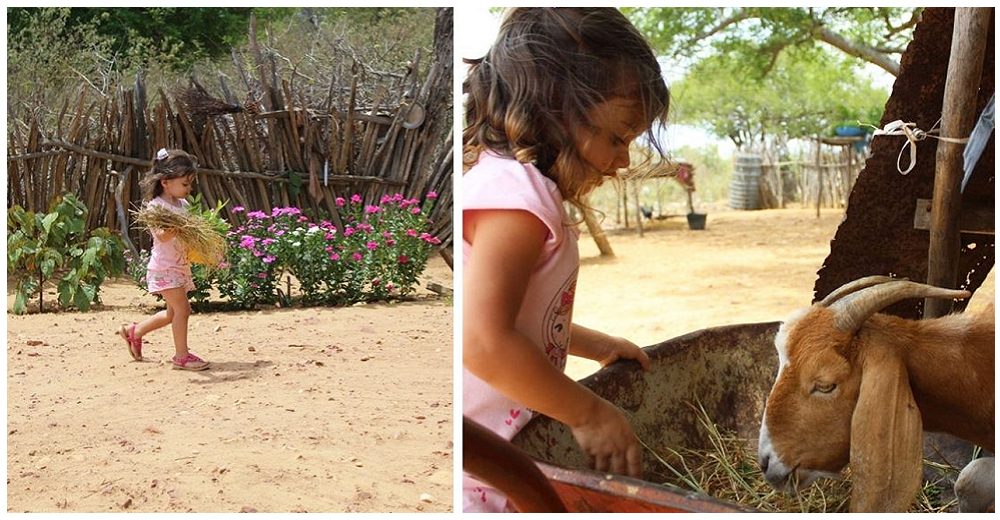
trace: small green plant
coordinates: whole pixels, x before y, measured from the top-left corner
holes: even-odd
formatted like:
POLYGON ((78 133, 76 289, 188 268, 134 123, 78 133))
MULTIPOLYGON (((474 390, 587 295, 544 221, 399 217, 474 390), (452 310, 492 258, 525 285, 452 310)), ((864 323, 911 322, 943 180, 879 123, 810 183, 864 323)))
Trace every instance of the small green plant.
POLYGON ((37 293, 39 313, 44 310, 43 289, 46 282, 56 281, 59 307, 72 307, 85 312, 94 303, 99 301, 99 287, 107 277, 124 273, 123 246, 121 239, 105 228, 96 229, 89 233, 85 231, 87 207, 72 194, 68 193, 56 199, 47 214, 36 214, 16 205, 8 210, 7 249, 8 275, 14 283, 15 299, 12 310, 16 314, 26 314, 28 300, 37 293))

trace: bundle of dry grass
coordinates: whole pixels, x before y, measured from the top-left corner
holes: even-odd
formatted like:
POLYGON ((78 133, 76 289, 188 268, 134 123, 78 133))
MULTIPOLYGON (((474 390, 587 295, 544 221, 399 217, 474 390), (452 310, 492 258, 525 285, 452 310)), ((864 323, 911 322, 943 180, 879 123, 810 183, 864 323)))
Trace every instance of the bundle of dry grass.
POLYGON ((225 257, 227 244, 224 236, 213 223, 197 214, 175 212, 161 206, 146 206, 134 213, 136 222, 148 229, 176 230, 178 239, 187 251, 187 258, 192 263, 215 268, 225 257))
MULTIPOLYGON (((849 469, 842 480, 821 479, 796 494, 788 494, 777 491, 768 484, 759 467, 754 443, 740 438, 734 433, 721 431, 701 405, 691 405, 698 417, 699 423, 709 438, 711 449, 684 449, 676 450, 666 447, 656 450, 644 443, 645 448, 662 465, 663 471, 654 476, 656 480, 767 512, 848 512, 851 486, 849 469)), ((941 501, 942 484, 925 484, 912 512, 942 512, 955 509, 955 500, 941 501)), ((952 468, 935 467, 939 471, 956 471, 952 468)))

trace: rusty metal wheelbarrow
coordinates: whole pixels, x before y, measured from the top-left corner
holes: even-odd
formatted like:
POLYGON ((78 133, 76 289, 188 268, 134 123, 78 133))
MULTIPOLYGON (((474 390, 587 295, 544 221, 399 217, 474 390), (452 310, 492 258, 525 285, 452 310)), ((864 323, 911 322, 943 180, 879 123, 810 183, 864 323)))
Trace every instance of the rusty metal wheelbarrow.
MULTIPOLYGON (((778 368, 773 342, 778 322, 726 326, 701 330, 644 349, 652 360, 652 370, 645 374, 635 362, 618 362, 580 381, 594 392, 625 410, 630 416, 638 438, 661 445, 699 449, 709 447, 709 438, 700 428, 690 403, 698 402, 720 429, 732 430, 748 439, 756 439, 765 400, 778 368)), ((509 443, 498 437, 491 440, 474 431, 476 425, 463 424, 464 446, 463 463, 469 472, 479 476, 490 472, 492 478, 482 478, 507 494, 517 510, 595 512, 740 512, 753 511, 743 506, 654 481, 659 462, 647 454, 643 459, 643 480, 588 470, 589 462, 566 426, 545 416, 537 416, 509 443), (504 460, 505 468, 483 469, 491 464, 481 456, 486 443, 504 460)))

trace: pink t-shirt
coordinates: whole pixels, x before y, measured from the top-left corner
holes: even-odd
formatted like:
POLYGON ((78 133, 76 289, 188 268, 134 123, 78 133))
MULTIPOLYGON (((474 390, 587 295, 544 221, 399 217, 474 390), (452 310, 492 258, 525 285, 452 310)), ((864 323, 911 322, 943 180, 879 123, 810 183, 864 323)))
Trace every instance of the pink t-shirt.
MULTIPOLYGON (((542 175, 534 165, 484 152, 477 163, 464 174, 462 184, 464 210, 491 209, 525 210, 534 215, 548 227, 548 234, 541 255, 529 281, 525 295, 515 323, 515 328, 546 353, 551 363, 562 371, 565 367, 570 335, 575 288, 579 266, 578 233, 576 227, 567 224, 561 195, 555 182, 542 175)), ((511 439, 533 416, 533 411, 508 398, 468 371, 463 369, 463 414, 506 439, 511 439)), ((503 494, 466 475, 464 479, 463 512, 505 511, 507 499, 503 494)), ((463 265, 468 261, 472 246, 463 240, 463 265)), ((466 323, 474 326, 474 317, 465 316, 466 323)))
MULTIPOLYGON (((176 238, 165 241, 159 241, 154 233, 150 259, 147 268, 154 271, 163 271, 181 268, 189 268, 189 263, 182 245, 176 238)), ((161 197, 156 197, 148 202, 148 206, 160 206, 176 213, 186 213, 189 203, 185 200, 179 200, 181 206, 175 206, 161 197)))

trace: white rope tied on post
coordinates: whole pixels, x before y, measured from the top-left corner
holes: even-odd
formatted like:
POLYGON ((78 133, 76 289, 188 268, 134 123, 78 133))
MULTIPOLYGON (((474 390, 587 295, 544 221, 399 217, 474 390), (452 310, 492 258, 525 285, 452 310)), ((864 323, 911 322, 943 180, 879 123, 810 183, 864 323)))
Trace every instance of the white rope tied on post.
POLYGON ((944 141, 961 144, 968 142, 969 138, 957 138, 940 136, 935 134, 939 131, 937 127, 941 120, 939 119, 930 130, 925 131, 918 128, 915 123, 896 120, 887 124, 881 129, 874 127, 873 136, 885 135, 889 136, 896 135, 901 135, 906 137, 906 141, 903 145, 897 157, 897 169, 902 175, 906 175, 915 167, 916 163, 917 143, 929 137, 944 141), (904 171, 900 163, 904 152, 905 152, 908 146, 910 149, 910 160, 909 165, 904 171))

